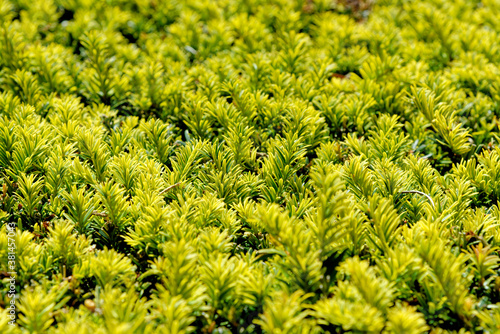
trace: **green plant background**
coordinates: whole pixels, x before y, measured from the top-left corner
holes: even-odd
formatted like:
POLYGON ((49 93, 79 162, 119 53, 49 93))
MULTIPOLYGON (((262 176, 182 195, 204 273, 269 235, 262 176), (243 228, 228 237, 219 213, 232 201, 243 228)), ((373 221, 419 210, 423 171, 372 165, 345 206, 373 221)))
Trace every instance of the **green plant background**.
POLYGON ((7 223, 16 223, 17 326, 9 326, 6 308, 10 301, 4 288, 0 296, 0 333, 8 333, 414 333, 497 333, 500 327, 499 225, 500 221, 500 0, 214 0, 0 0, 0 278, 7 287, 7 223))

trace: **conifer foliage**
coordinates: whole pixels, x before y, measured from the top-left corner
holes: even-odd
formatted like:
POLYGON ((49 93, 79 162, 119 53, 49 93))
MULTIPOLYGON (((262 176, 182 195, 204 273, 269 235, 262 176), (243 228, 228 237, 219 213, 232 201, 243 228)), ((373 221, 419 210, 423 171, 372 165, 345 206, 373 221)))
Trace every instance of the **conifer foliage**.
POLYGON ((0 293, 0 333, 396 333, 497 333, 500 326, 500 5, 498 0, 37 0, 0 0, 0 280, 8 286, 8 226, 15 225, 16 326, 9 325, 7 289, 0 293))

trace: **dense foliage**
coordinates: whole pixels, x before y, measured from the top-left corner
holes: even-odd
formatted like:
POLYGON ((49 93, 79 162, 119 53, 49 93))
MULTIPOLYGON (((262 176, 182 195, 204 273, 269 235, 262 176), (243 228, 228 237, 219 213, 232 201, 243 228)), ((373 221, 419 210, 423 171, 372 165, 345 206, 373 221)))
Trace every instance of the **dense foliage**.
POLYGON ((17 326, 9 326, 7 290, 0 295, 0 332, 63 333, 388 333, 459 332, 496 333, 500 327, 500 204, 500 0, 106 0, 0 0, 0 279, 8 286, 8 224, 16 224, 17 326))

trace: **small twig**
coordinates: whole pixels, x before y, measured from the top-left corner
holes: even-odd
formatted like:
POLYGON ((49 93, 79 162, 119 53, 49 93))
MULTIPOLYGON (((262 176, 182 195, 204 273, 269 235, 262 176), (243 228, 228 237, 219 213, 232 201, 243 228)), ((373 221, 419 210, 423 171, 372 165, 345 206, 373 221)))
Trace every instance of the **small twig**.
POLYGON ((104 212, 94 211, 93 210, 92 215, 102 217, 106 217, 108 216, 107 213, 104 212))
POLYGON ((177 183, 176 183, 166 188, 160 192, 159 191, 159 195, 161 195, 176 187, 181 185, 181 183, 179 182, 177 183))
POLYGON ((405 191, 400 191, 400 193, 414 193, 425 196, 430 202, 431 203, 433 208, 435 208, 435 205, 431 197, 427 194, 420 191, 414 190, 409 190, 405 191))
POLYGON ((268 154, 263 152, 256 152, 256 155, 260 157, 268 157, 268 154))

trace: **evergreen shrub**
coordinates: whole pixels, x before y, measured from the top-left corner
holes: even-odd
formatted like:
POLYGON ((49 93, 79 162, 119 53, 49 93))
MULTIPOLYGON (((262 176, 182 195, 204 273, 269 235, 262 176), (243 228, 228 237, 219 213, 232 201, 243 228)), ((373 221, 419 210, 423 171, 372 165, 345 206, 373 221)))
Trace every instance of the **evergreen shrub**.
POLYGON ((8 287, 0 293, 0 333, 411 333, 498 333, 500 326, 500 0, 0 0, 0 280, 9 287, 10 232, 15 226, 16 326, 10 325, 8 287))

